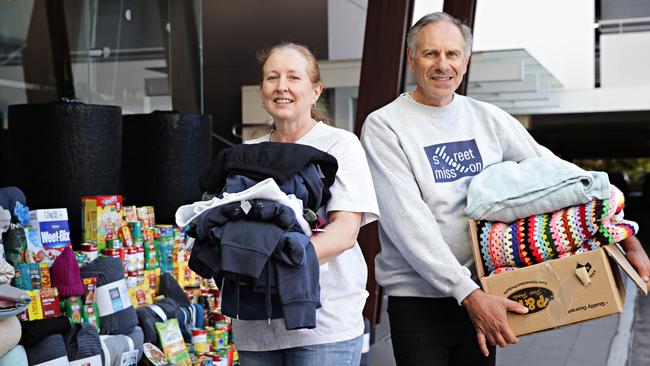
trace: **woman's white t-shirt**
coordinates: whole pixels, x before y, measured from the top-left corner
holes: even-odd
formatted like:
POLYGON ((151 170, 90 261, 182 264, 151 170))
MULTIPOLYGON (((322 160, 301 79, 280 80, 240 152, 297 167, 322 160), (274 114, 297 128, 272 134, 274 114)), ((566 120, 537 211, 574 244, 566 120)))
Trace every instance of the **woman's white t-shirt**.
MULTIPOLYGON (((338 342, 353 339, 363 334, 364 327, 362 313, 368 294, 366 290, 367 272, 366 264, 358 243, 353 247, 327 263, 320 266, 320 300, 322 307, 317 310, 315 329, 286 330, 283 319, 271 320, 271 325, 266 321, 246 321, 233 319, 233 331, 235 344, 240 351, 265 351, 319 344, 338 342)), ((362 226, 378 219, 379 211, 370 172, 364 151, 357 137, 350 132, 318 122, 311 130, 295 143, 312 146, 335 157, 339 163, 334 184, 330 187, 331 198, 324 209, 319 212, 323 218, 327 219, 325 212, 336 211, 362 212, 362 226)), ((259 138, 245 142, 249 144, 269 141, 270 133, 259 138)))

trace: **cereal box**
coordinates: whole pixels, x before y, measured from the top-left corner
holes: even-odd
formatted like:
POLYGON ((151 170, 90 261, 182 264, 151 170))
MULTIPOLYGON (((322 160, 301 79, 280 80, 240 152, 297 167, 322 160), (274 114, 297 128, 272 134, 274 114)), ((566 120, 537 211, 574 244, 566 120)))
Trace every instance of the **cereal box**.
POLYGON ((83 241, 93 243, 97 245, 99 251, 105 250, 107 240, 119 239, 119 229, 123 226, 122 221, 123 212, 122 201, 122 196, 118 195, 106 195, 102 196, 86 196, 82 197, 83 233, 83 241))

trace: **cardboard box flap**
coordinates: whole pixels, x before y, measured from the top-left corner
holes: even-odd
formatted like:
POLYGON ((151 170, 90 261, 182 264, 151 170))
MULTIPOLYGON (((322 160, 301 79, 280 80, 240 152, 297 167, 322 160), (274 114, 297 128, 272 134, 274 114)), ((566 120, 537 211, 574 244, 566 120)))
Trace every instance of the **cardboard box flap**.
POLYGON ((477 228, 477 224, 475 220, 469 219, 469 227, 470 235, 472 242, 471 246, 473 254, 478 278, 480 279, 486 276, 483 266, 483 262, 481 256, 480 250, 478 247, 479 240, 478 239, 477 228))
POLYGON ((617 244, 610 244, 603 247, 607 254, 620 266, 630 279, 632 279, 637 287, 644 295, 648 294, 647 284, 640 276, 625 257, 622 251, 617 244))

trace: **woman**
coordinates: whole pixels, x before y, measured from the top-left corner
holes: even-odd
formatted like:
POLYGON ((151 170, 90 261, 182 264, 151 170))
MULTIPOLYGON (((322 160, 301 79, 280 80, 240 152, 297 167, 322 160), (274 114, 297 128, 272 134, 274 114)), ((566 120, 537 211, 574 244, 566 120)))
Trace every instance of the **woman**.
POLYGON ((315 104, 323 89, 318 65, 314 56, 306 47, 292 43, 284 43, 271 48, 260 57, 262 106, 274 119, 274 128, 270 133, 247 143, 272 142, 297 143, 311 146, 326 152, 335 157, 339 165, 334 184, 330 187, 331 199, 319 212, 328 222, 323 231, 311 237, 320 264, 321 308, 317 310, 315 329, 286 330, 282 319, 273 320, 270 325, 265 321, 232 321, 235 340, 243 366, 270 365, 358 365, 360 361, 363 332, 362 310, 367 296, 365 289, 367 274, 366 264, 356 240, 360 226, 378 219, 378 208, 369 170, 364 152, 357 137, 349 132, 326 125, 320 119, 315 104))

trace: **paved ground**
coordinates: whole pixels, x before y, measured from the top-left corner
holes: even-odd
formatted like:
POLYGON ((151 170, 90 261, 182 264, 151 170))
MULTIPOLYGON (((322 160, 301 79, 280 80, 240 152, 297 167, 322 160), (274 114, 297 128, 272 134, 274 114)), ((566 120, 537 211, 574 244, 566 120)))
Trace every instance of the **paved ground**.
POLYGON ((650 296, 646 297, 639 296, 636 303, 635 316, 633 326, 632 340, 630 348, 628 366, 646 366, 650 365, 650 296))
MULTIPOLYGON (((517 366, 521 365, 532 366, 626 366, 650 366, 650 298, 637 297, 631 284, 628 284, 628 294, 624 313, 582 323, 551 331, 520 337, 520 343, 497 351, 497 366, 517 366), (635 312, 635 297, 640 305, 635 312), (633 341, 635 346, 629 347, 633 341), (635 334, 630 340, 631 333, 635 334), (632 326, 634 331, 630 332, 632 326)), ((377 326, 375 334, 375 342, 371 347, 370 366, 395 366, 387 319, 377 326)))

